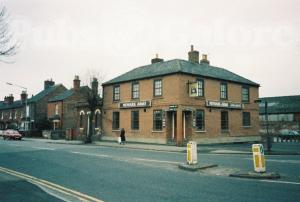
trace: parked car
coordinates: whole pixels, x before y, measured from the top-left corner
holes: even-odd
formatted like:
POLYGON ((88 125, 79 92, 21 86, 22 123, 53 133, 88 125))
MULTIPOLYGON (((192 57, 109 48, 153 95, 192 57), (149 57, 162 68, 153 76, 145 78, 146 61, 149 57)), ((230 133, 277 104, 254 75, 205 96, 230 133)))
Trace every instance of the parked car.
POLYGON ((296 136, 300 134, 296 131, 294 130, 285 129, 283 129, 279 131, 279 134, 281 135, 285 135, 296 136))
POLYGON ((22 138, 22 136, 18 131, 14 130, 6 130, 3 132, 3 136, 2 134, 4 141, 5 139, 16 140, 21 140, 22 138))

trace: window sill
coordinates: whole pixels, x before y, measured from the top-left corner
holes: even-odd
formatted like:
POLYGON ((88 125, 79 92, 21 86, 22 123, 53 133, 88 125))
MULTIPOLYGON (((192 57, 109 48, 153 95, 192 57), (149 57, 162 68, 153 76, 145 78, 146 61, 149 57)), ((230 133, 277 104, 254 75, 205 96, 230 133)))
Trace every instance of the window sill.
POLYGON ((199 133, 206 133, 206 130, 197 130, 194 132, 199 133))
POLYGON ((203 96, 194 97, 198 100, 205 100, 205 97, 203 96))
POLYGON ((152 131, 152 133, 163 133, 165 131, 161 130, 162 131, 155 130, 157 131, 152 131))
POLYGON ((227 130, 221 130, 221 133, 229 133, 231 131, 227 130))
POLYGON ((250 104, 250 101, 242 101, 242 104, 250 104))
POLYGON ((120 129, 112 129, 112 132, 120 132, 120 129))
POLYGON ((252 128, 252 126, 243 126, 243 128, 248 129, 248 128, 252 128))
POLYGON ((141 132, 140 131, 139 129, 132 129, 128 132, 137 133, 141 132))
POLYGON ((153 96, 153 100, 158 99, 163 99, 163 96, 153 96))
POLYGON ((116 100, 116 101, 111 102, 115 104, 120 102, 120 100, 116 100))

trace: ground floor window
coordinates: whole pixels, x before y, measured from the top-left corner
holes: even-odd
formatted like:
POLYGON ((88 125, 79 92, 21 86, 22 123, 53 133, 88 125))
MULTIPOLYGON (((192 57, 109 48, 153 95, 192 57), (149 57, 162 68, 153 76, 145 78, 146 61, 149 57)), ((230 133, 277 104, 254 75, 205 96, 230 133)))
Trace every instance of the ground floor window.
POLYGON ((113 112, 113 117, 112 118, 113 120, 112 129, 119 129, 120 125, 119 127, 120 123, 120 113, 118 112, 113 112))
POLYGON ((153 113, 153 130, 158 131, 162 130, 162 110, 154 110, 153 113))
POLYGON ((243 126, 245 127, 249 127, 251 125, 250 118, 250 112, 243 112, 243 116, 242 114, 243 118, 243 126))
POLYGON ((131 129, 136 130, 140 129, 139 128, 139 111, 131 111, 131 129))
POLYGON ((228 130, 228 124, 229 126, 228 121, 229 123, 228 116, 228 112, 226 111, 221 111, 221 130, 226 130, 224 131, 228 130))
POLYGON ((204 110, 203 110, 197 109, 199 110, 196 110, 195 118, 196 124, 195 123, 196 127, 196 130, 204 130, 205 128, 204 119, 205 121, 204 116, 204 110))

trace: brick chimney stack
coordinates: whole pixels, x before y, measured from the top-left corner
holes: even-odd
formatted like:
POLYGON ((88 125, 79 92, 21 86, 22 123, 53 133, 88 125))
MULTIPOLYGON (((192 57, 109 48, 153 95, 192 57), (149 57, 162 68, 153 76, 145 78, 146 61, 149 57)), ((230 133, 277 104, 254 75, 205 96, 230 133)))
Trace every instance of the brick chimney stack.
POLYGON ((202 58, 200 62, 202 64, 208 64, 209 66, 210 62, 207 58, 207 55, 206 54, 202 54, 202 58))
POLYGON ((199 63, 199 52, 195 50, 194 49, 193 45, 191 45, 191 51, 188 52, 188 59, 190 62, 199 63))
POLYGON ((78 91, 80 88, 80 81, 79 76, 75 75, 75 77, 73 81, 73 87, 75 91, 78 91))
POLYGON ((26 102, 27 96, 28 96, 26 91, 22 91, 21 96, 21 102, 24 103, 26 102))
POLYGON ((7 103, 9 105, 13 104, 14 100, 14 98, 12 94, 8 95, 10 96, 5 96, 4 100, 6 104, 7 103))
POLYGON ((51 88, 50 87, 55 85, 55 83, 56 82, 52 81, 52 79, 44 81, 44 90, 49 89, 47 88, 51 88))
POLYGON ((98 95, 98 82, 97 78, 93 78, 92 85, 92 91, 93 95, 98 95))
POLYGON ((158 57, 158 54, 156 54, 156 58, 151 59, 151 64, 158 63, 159 62, 163 62, 164 60, 158 57))

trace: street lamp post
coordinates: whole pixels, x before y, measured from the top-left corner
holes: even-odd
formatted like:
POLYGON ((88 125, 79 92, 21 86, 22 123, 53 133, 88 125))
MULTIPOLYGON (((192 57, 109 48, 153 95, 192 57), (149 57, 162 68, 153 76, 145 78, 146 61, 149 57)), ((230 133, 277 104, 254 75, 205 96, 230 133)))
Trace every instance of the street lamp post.
MULTIPOLYGON (((269 132, 269 127, 268 112, 268 102, 266 101, 264 101, 265 115, 266 131, 266 141, 267 151, 270 152, 271 150, 271 138, 269 132)), ((255 99, 255 103, 259 103, 264 102, 260 99, 256 100, 255 99)))
MULTIPOLYGON (((6 82, 7 85, 16 86, 24 90, 25 90, 26 95, 25 104, 25 117, 26 123, 27 123, 27 96, 28 98, 27 92, 27 88, 26 87, 15 84, 8 82, 6 82)), ((29 129, 28 128, 28 125, 27 124, 25 126, 25 130, 29 129)))

